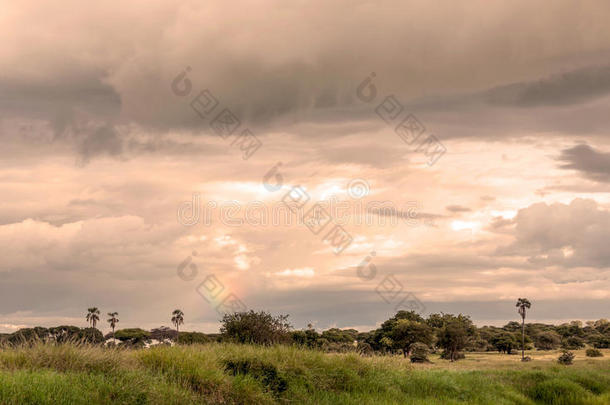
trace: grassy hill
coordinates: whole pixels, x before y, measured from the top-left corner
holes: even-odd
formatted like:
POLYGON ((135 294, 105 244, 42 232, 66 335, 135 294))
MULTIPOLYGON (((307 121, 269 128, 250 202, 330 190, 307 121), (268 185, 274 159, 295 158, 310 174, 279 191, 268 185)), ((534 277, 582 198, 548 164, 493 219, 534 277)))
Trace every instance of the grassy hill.
POLYGON ((401 357, 363 357, 353 354, 330 354, 293 347, 281 346, 267 348, 244 345, 216 344, 156 348, 145 350, 124 350, 85 346, 39 344, 31 348, 15 348, 0 351, 0 404, 190 404, 198 403, 221 404, 272 404, 279 403, 302 404, 601 404, 610 405, 610 351, 605 350, 605 357, 598 359, 585 358, 584 351, 578 351, 574 366, 560 366, 555 361, 559 352, 530 352, 533 362, 521 363, 519 357, 487 353, 468 354, 466 359, 453 364, 432 355, 432 363, 413 365, 401 357))

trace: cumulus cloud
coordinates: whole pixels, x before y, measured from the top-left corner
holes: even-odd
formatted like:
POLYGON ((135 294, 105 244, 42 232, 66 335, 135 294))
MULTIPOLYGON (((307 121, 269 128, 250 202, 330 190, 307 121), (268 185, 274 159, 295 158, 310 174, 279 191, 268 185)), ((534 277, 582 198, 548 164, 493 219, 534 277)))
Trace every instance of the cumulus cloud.
POLYGON ((610 267, 610 254, 607 248, 607 242, 610 237, 610 211, 602 208, 594 200, 576 199, 569 204, 555 203, 549 205, 545 203, 537 203, 520 210, 514 220, 515 227, 514 231, 515 241, 509 245, 498 249, 498 254, 505 255, 520 255, 529 257, 530 262, 537 265, 558 265, 569 267, 587 266, 602 268, 610 267))

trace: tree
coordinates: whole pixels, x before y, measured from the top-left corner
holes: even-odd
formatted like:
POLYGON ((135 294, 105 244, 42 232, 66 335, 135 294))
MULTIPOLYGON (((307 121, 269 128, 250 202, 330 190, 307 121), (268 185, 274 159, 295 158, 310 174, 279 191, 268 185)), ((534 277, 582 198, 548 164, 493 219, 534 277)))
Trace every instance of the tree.
POLYGON ((322 332, 321 337, 326 339, 330 342, 337 343, 348 343, 350 344, 357 340, 358 331, 354 329, 345 329, 345 330, 337 328, 331 328, 322 332))
POLYGON ((152 329, 150 332, 150 337, 157 340, 162 341, 166 339, 171 339, 176 340, 178 337, 178 333, 174 330, 170 328, 165 326, 160 326, 162 327, 152 329))
POLYGON ((523 362, 525 358, 524 354, 525 346, 525 324, 526 310, 530 308, 532 306, 531 305, 530 301, 526 298, 519 298, 516 304, 516 307, 518 307, 518 313, 521 315, 522 319, 522 348, 521 346, 522 352, 522 360, 523 362))
POLYGON ((562 348, 570 350, 577 350, 585 347, 585 343, 583 339, 577 336, 571 336, 564 339, 562 339, 562 348))
POLYGON ((181 344, 201 344, 208 343, 213 340, 203 333, 199 332, 182 332, 179 336, 177 342, 181 344))
POLYGON ((476 329, 469 317, 461 314, 457 316, 447 314, 443 314, 444 318, 445 318, 444 325, 438 332, 438 345, 444 349, 443 357, 448 358, 453 362, 461 357, 459 352, 464 349, 464 348, 470 340, 476 333, 476 329))
POLYGON ((490 343, 499 351, 497 352, 511 354, 513 348, 518 347, 518 338, 515 334, 505 331, 498 334, 494 335, 491 339, 490 343))
POLYGON ((99 309, 96 307, 90 307, 92 308, 88 308, 88 312, 86 316, 86 320, 90 323, 91 327, 94 328, 96 327, 97 321, 99 321, 99 317, 100 313, 99 309))
POLYGON ((274 316, 264 311, 256 312, 251 310, 247 312, 238 312, 231 314, 225 314, 221 321, 222 325, 220 330, 224 339, 230 340, 239 343, 251 343, 265 345, 269 345, 288 341, 291 336, 290 334, 291 326, 288 320, 288 315, 282 315, 274 316))
POLYGON ((418 342, 428 345, 432 344, 433 338, 433 329, 425 323, 406 319, 400 319, 395 324, 391 331, 390 335, 396 348, 402 350, 404 358, 410 353, 412 345, 418 342))
POLYGON ((49 336, 53 339, 58 343, 64 343, 72 341, 77 340, 80 332, 81 328, 75 326, 65 325, 49 328, 49 336))
POLYGON ((14 345, 24 344, 27 345, 32 345, 39 341, 45 341, 49 335, 49 330, 45 328, 41 327, 35 327, 33 328, 26 328, 20 329, 12 334, 9 335, 7 339, 8 342, 14 345))
POLYGON ((561 338, 560 335, 553 331, 546 331, 542 332, 536 336, 535 341, 536 348, 539 350, 553 350, 558 348, 561 342, 561 338))
POLYGON ((110 317, 107 321, 110 325, 112 329, 113 339, 115 339, 115 327, 119 320, 117 317, 118 316, 118 312, 113 312, 106 314, 110 317))
POLYGON ((175 325, 177 333, 179 334, 179 325, 183 324, 184 322, 184 313, 179 309, 175 309, 172 313, 172 315, 171 322, 175 325))
POLYGON ((396 323, 400 320, 407 320, 419 322, 424 322, 424 319, 420 315, 413 311, 399 310, 395 316, 385 321, 381 325, 381 330, 386 333, 390 333, 396 323))
POLYGON ((116 338, 122 342, 129 347, 142 347, 146 342, 150 340, 150 332, 139 328, 129 328, 127 329, 121 329, 116 331, 116 338))
POLYGON ((78 333, 78 341, 85 343, 92 344, 99 344, 104 341, 104 337, 102 333, 96 328, 92 327, 93 328, 87 328, 81 329, 78 333))

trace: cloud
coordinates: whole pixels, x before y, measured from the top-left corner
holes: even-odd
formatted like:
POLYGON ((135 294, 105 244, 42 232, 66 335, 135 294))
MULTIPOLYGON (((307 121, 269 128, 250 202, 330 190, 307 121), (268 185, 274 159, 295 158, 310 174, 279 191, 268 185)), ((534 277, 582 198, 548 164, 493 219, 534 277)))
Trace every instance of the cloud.
POLYGON ((592 66, 554 75, 538 80, 501 86, 487 91, 484 98, 491 104, 510 106, 527 107, 550 105, 560 105, 584 102, 610 93, 610 66, 592 66))
POLYGON ((284 277, 292 277, 309 278, 314 277, 315 273, 316 272, 312 269, 314 268, 303 268, 289 269, 281 270, 283 271, 273 273, 274 275, 284 277))
POLYGON ((92 157, 99 155, 106 155, 115 156, 121 154, 123 149, 122 142, 117 132, 113 127, 107 126, 103 126, 96 129, 85 138, 81 145, 80 151, 83 163, 87 163, 92 157))
MULTIPOLYGON (((24 1, 7 5, 1 18, 0 31, 13 39, 0 52, 0 108, 4 116, 47 120, 55 134, 64 134, 74 123, 74 116, 85 115, 100 129, 76 136, 83 162, 100 155, 118 155, 122 145, 110 128, 120 125, 136 125, 153 134, 187 130, 202 134, 213 134, 207 121, 201 119, 188 104, 201 90, 208 89, 219 101, 218 111, 226 106, 238 116, 244 127, 250 125, 262 132, 279 127, 302 135, 299 125, 326 124, 325 136, 337 136, 343 130, 338 123, 362 121, 365 127, 385 128, 372 110, 387 95, 393 94, 405 104, 426 112, 426 103, 413 102, 437 95, 441 100, 453 94, 479 94, 490 106, 555 106, 568 103, 582 103, 607 93, 610 87, 609 68, 600 65, 610 48, 609 5, 600 3, 574 4, 568 3, 476 1, 466 5, 447 2, 440 8, 423 1, 374 3, 367 1, 318 2, 288 5, 276 0, 266 0, 255 4, 238 0, 228 5, 185 0, 178 3, 169 1, 120 3, 112 1, 90 7, 74 0, 59 4, 24 1), (356 99, 356 88, 373 70, 376 74, 377 100, 369 105, 356 99), (188 66, 192 90, 188 96, 178 96, 171 91, 171 82, 188 66), (506 37, 507 29, 519 34, 506 37), (572 30, 562 29, 568 22, 572 30), (148 10, 143 19, 141 9, 148 10)), ((447 130, 452 118, 437 115, 443 106, 433 103, 435 112, 425 120, 428 128, 443 138, 487 133, 487 120, 496 121, 495 115, 467 120, 480 130, 447 130)), ((458 116, 470 100, 462 95, 448 103, 458 116)), ((354 151, 355 161, 378 166, 379 160, 354 151)), ((538 116, 543 122, 552 123, 554 118, 538 116)))
POLYGON ((470 208, 461 206, 459 205, 450 205, 445 207, 447 210, 453 213, 468 212, 472 211, 471 210, 470 208))
POLYGON ((586 144, 581 144, 570 148, 562 150, 558 160, 564 163, 558 166, 563 169, 577 170, 587 178, 600 182, 610 182, 610 153, 597 151, 592 147, 586 144))
POLYGON ((548 205, 544 203, 536 203, 520 210, 513 221, 515 225, 514 232, 515 241, 510 244, 497 249, 497 255, 517 255, 527 257, 532 264, 544 266, 558 265, 566 267, 574 267, 585 266, 601 268, 610 267, 610 253, 607 248, 607 242, 610 237, 610 211, 602 208, 594 200, 584 199, 575 199, 569 204, 555 203, 548 205))
POLYGON ((73 0, 56 3, 25 0, 4 5, 0 17, 0 34, 10 39, 0 50, 0 194, 11 197, 0 201, 0 306, 4 325, 83 322, 82 310, 92 305, 121 312, 123 326, 160 326, 176 306, 184 308, 191 327, 217 331, 218 313, 195 289, 211 273, 252 308, 288 312, 304 322, 368 324, 392 315, 396 305, 387 305, 374 290, 385 276, 394 275, 429 307, 452 312, 457 301, 512 299, 522 293, 547 299, 580 294, 608 298, 607 257, 602 246, 608 236, 606 198, 559 204, 609 187, 605 168, 609 121, 608 60, 610 53, 610 5, 603 3, 475 0, 462 5, 455 2, 342 0, 289 3, 280 0, 209 2, 194 0, 85 3, 73 0), (210 223, 181 227, 176 219, 178 205, 198 192, 204 202, 240 201, 239 219, 253 200, 279 205, 290 188, 301 184, 312 197, 305 208, 334 196, 349 198, 349 212, 340 207, 332 216, 355 240, 341 255, 334 255, 325 239, 326 229, 315 235, 299 223, 229 225, 220 221, 220 208, 202 204, 201 220, 210 208, 210 223), (395 134, 396 123, 410 112, 447 146, 447 152, 434 167, 421 167, 422 159, 395 134), (246 162, 237 148, 210 129, 210 123, 224 107, 230 109, 242 123, 264 143, 259 152, 246 162), (215 111, 201 119, 190 103, 205 88, 219 101, 215 111), (385 122, 374 109, 391 94, 405 107, 395 121, 385 122), (357 266, 373 252, 379 279, 364 281, 357 276, 357 266), (356 97, 357 87, 373 72, 377 96, 370 104, 356 97), (368 198, 355 200, 344 193, 351 179, 362 179, 370 185, 368 198), (176 276, 177 265, 190 257, 198 269, 197 278, 188 282, 176 276), (189 66, 190 94, 181 96, 172 90, 172 81, 189 66), (596 148, 572 147, 575 137, 584 137, 596 148), (275 192, 262 185, 262 180, 281 183, 275 192), (370 200, 376 204, 372 216, 362 204, 370 200), (555 158, 558 143, 563 151, 559 163, 555 158), (280 163, 281 177, 269 174, 280 163))

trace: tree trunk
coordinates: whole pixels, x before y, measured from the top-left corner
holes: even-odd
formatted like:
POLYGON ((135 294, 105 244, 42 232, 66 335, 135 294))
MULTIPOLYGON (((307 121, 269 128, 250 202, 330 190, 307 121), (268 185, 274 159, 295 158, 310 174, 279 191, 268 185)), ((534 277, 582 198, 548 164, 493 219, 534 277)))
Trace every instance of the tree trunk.
POLYGON ((524 360, 524 321, 525 317, 523 315, 522 320, 522 360, 524 360))

